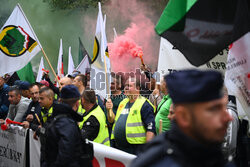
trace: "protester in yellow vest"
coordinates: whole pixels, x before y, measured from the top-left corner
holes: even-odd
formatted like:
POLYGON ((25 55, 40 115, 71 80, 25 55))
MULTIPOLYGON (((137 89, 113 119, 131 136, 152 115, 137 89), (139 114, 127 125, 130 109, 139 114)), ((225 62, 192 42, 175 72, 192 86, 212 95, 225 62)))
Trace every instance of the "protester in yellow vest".
POLYGON ((106 123, 106 117, 103 111, 99 105, 97 104, 96 99, 95 91, 93 90, 85 90, 82 95, 81 102, 82 107, 85 109, 85 113, 83 115, 83 121, 79 124, 82 134, 82 138, 90 140, 99 143, 109 146, 110 146, 110 142, 107 124, 106 123))
POLYGON ((124 99, 119 105, 116 115, 115 120, 112 131, 111 138, 111 144, 112 146, 132 154, 136 154, 139 148, 144 144, 152 139, 155 135, 155 129, 154 112, 155 108, 154 107, 149 100, 144 97, 140 96, 140 82, 134 78, 130 78, 126 81, 125 88, 125 94, 128 98, 124 99))
POLYGON ((43 87, 45 88, 41 88, 39 92, 39 103, 42 108, 41 110, 41 114, 39 117, 40 121, 39 119, 41 125, 39 125, 34 135, 34 138, 37 139, 37 134, 40 138, 41 146, 41 158, 40 156, 41 165, 45 160, 45 130, 46 128, 53 119, 53 115, 52 117, 53 112, 54 100, 54 92, 48 87, 43 87))
MULTIPOLYGON (((86 88, 87 84, 87 78, 86 76, 82 74, 78 74, 74 79, 73 81, 73 85, 75 85, 78 89, 81 95, 82 95, 82 94, 86 88)), ((96 95, 96 99, 97 103, 101 108, 105 113, 104 108, 103 102, 98 95, 96 95)), ((85 111, 81 104, 80 104, 77 112, 80 114, 84 114, 85 111)), ((106 116, 106 113, 105 114, 106 116)))
MULTIPOLYGON (((76 76, 73 81, 73 85, 75 85, 78 89, 80 93, 81 94, 82 94, 86 87, 87 81, 87 79, 85 75, 81 74, 80 74, 76 76)), ((86 111, 82 108, 82 105, 80 104, 77 112, 80 114, 82 114, 86 111)))

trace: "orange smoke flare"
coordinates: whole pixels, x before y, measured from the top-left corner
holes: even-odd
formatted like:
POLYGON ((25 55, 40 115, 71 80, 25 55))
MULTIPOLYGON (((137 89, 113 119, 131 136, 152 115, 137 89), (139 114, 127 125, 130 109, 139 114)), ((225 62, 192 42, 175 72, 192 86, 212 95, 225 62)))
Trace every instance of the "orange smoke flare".
POLYGON ((140 52, 136 55, 141 59, 141 63, 144 67, 145 65, 143 59, 142 55, 143 57, 143 53, 141 52, 140 52))

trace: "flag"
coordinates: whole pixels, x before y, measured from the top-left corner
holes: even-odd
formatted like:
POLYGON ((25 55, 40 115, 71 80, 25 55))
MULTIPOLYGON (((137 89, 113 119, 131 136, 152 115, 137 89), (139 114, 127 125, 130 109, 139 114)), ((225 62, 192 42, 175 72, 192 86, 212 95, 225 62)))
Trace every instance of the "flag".
POLYGON ((21 8, 22 7, 18 4, 14 9, 10 16, 3 26, 0 31, 0 75, 4 75, 4 74, 20 70, 21 69, 28 64, 35 55, 41 50, 40 48, 40 44, 29 22, 21 8))
POLYGON ((76 69, 76 70, 82 72, 80 73, 85 75, 86 75, 86 74, 90 69, 90 63, 88 57, 89 56, 85 56, 76 69))
POLYGON ((227 69, 225 75, 225 84, 228 89, 228 91, 235 95, 238 100, 240 103, 245 113, 248 117, 250 120, 250 89, 248 85, 250 84, 250 77, 249 79, 250 71, 250 47, 249 49, 250 43, 250 32, 232 44, 229 51, 227 62, 227 69))
POLYGON ((37 75, 36 82, 40 82, 42 80, 43 70, 44 68, 45 70, 43 58, 42 56, 41 59, 38 71, 37 75))
POLYGON ((72 72, 73 72, 75 68, 73 60, 71 53, 71 47, 69 47, 68 60, 68 74, 72 74, 72 72))
POLYGON ((114 41, 117 36, 117 33, 115 27, 113 27, 114 35, 114 41))
MULTIPOLYGON (((99 4, 99 10, 97 20, 95 37, 93 51, 93 56, 92 60, 91 71, 96 71, 90 73, 92 79, 96 77, 92 75, 98 73, 103 73, 104 77, 100 79, 102 79, 99 83, 95 83, 91 82, 90 84, 91 88, 96 90, 97 94, 98 94, 104 98, 105 98, 107 94, 110 94, 110 85, 111 81, 110 72, 110 64, 108 52, 108 48, 105 30, 106 19, 103 20, 103 17, 101 9, 101 4, 99 1, 98 6, 99 4), (102 84, 105 83, 103 88, 101 85, 96 85, 98 84, 102 84)), ((90 80, 93 81, 95 80, 90 80)))
POLYGON ((250 10, 248 9, 250 5, 250 1, 244 0, 237 1, 219 0, 221 1, 213 0, 170 0, 163 12, 155 28, 156 32, 161 36, 165 38, 173 44, 175 48, 179 49, 192 65, 199 66, 207 62, 215 56, 221 51, 229 46, 233 42, 250 30, 250 10))
POLYGON ((102 33, 104 45, 105 53, 106 54, 102 54, 102 62, 104 62, 104 55, 106 56, 106 62, 107 68, 107 72, 110 72, 111 68, 109 56, 108 47, 106 33, 106 13, 104 16, 103 29, 102 33))
POLYGON ((58 59, 57 70, 57 74, 59 77, 60 78, 64 77, 63 61, 63 52, 62 39, 60 39, 60 43, 59 54, 58 59))
POLYGON ((106 15, 104 20, 103 17, 101 9, 101 4, 99 1, 98 6, 99 4, 99 10, 97 19, 96 30, 94 43, 93 52, 93 56, 91 62, 92 65, 95 61, 97 68, 101 68, 102 64, 103 66, 104 59, 104 55, 106 55, 106 60, 109 59, 108 50, 106 35, 105 29, 106 23, 106 15), (104 49, 104 54, 101 53, 102 41, 105 43, 103 45, 104 49))
POLYGON ((29 62, 26 66, 21 69, 22 70, 17 71, 18 77, 21 78, 19 79, 23 81, 27 81, 31 83, 34 83, 35 81, 34 73, 33 72, 31 63, 29 62))
POLYGON ((89 61, 91 64, 91 58, 90 58, 88 53, 85 48, 79 36, 79 51, 78 64, 80 64, 80 63, 86 55, 87 56, 88 56, 89 61))

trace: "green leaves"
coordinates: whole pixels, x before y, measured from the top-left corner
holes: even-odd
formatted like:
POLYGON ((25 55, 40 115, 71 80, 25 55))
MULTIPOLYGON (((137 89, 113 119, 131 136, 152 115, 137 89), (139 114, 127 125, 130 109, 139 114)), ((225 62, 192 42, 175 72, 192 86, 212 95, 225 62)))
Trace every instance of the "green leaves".
MULTIPOLYGON (((96 7, 98 3, 100 0, 42 0, 45 2, 49 3, 52 9, 55 10, 64 10, 68 9, 66 10, 81 9, 86 9, 92 6, 92 7, 96 7)), ((101 0, 102 3, 106 2, 107 1, 109 0, 101 0)))

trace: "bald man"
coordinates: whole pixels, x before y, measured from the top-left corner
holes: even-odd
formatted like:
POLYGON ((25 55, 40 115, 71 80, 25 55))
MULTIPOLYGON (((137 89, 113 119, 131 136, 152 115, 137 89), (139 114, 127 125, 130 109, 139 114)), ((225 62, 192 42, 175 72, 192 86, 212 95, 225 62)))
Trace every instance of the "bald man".
POLYGON ((59 91, 61 91, 61 90, 64 86, 72 84, 72 82, 71 78, 67 77, 64 77, 60 79, 59 82, 60 83, 59 86, 59 91))
POLYGON ((63 87, 67 85, 72 84, 72 82, 71 78, 67 77, 64 77, 59 80, 59 88, 54 85, 51 81, 48 74, 47 73, 43 73, 43 78, 45 78, 45 80, 49 82, 49 86, 57 96, 61 97, 60 96, 60 92, 63 87))

